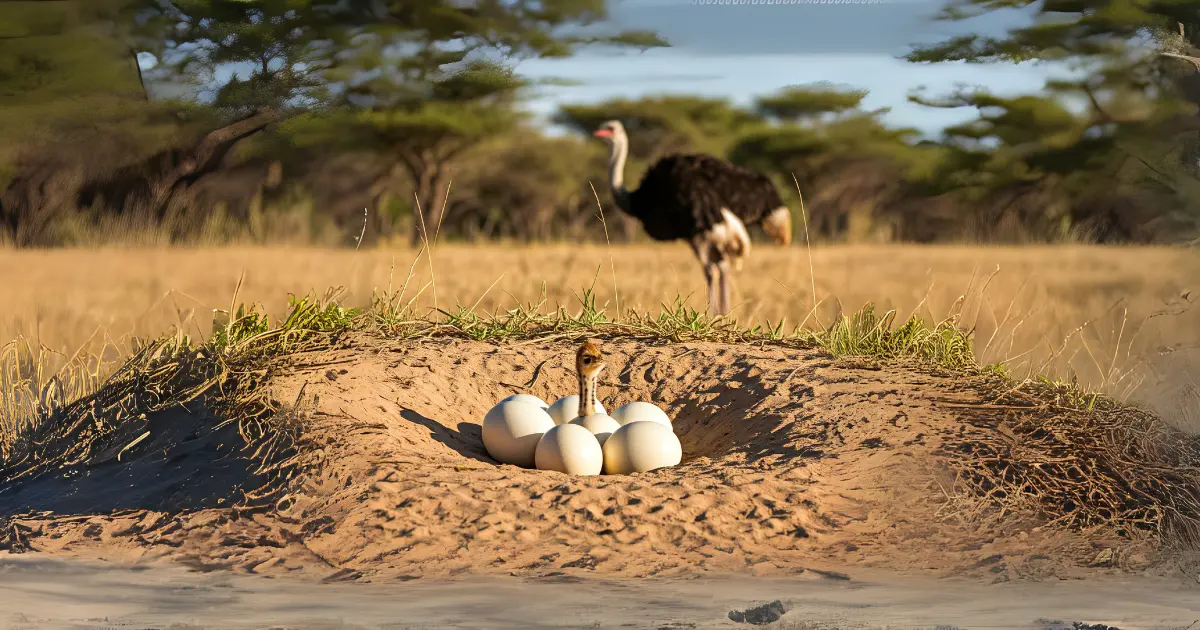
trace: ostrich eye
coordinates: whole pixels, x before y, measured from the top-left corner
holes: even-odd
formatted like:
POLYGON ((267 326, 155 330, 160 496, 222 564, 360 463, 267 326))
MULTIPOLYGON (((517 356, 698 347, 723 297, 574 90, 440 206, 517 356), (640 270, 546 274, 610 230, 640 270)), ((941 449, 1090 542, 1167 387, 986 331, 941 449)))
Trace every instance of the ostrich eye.
POLYGON ((590 357, 584 357, 582 361, 584 365, 590 364, 592 360, 590 357))

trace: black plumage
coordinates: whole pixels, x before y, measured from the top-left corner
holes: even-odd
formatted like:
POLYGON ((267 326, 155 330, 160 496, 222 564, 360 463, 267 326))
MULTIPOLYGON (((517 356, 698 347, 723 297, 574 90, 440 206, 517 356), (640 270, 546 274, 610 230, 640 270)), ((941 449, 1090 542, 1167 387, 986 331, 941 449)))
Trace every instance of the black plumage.
POLYGON ((719 315, 729 312, 730 268, 740 269, 742 259, 750 253, 750 241, 746 227, 759 225, 780 245, 789 245, 791 238, 790 214, 770 179, 762 174, 706 154, 680 154, 664 157, 648 169, 636 191, 627 190, 623 184, 623 172, 628 150, 628 140, 620 121, 609 121, 600 126, 593 135, 606 139, 611 144, 610 183, 614 199, 621 210, 640 221, 649 236, 658 241, 687 240, 705 272, 710 308, 719 315))
POLYGON ((785 206, 773 182, 765 175, 706 154, 677 154, 662 158, 647 170, 637 189, 629 192, 627 206, 623 210, 640 221, 651 238, 662 241, 690 238, 711 230, 725 220, 720 210, 725 207, 748 227, 759 224, 774 211, 785 206))

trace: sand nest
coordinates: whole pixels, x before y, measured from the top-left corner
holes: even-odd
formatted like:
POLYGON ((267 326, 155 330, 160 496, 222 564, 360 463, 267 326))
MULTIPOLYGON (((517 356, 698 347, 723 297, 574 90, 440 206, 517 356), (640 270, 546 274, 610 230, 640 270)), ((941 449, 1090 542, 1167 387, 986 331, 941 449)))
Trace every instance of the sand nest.
POLYGON ((807 570, 831 576, 850 567, 865 566, 1009 579, 1164 566, 1165 539, 1185 540, 1197 514, 1196 447, 1149 416, 1135 412, 1073 412, 1017 390, 998 397, 995 377, 938 374, 929 370, 833 360, 818 351, 766 346, 695 343, 653 345, 613 339, 602 343, 610 369, 602 376, 599 394, 609 410, 632 400, 653 400, 673 417, 685 457, 678 467, 629 476, 578 477, 498 465, 484 452, 479 422, 495 401, 520 390, 551 400, 574 391, 573 340, 542 340, 500 345, 451 339, 388 341, 354 333, 332 347, 291 357, 257 387, 264 400, 289 402, 262 434, 288 438, 244 442, 245 424, 220 421, 203 397, 133 422, 125 437, 64 473, 34 475, 36 465, 0 489, 0 548, 121 559, 165 556, 201 568, 232 568, 271 575, 293 573, 332 579, 395 580, 469 572, 538 575, 578 572, 643 576, 713 571, 777 575, 807 570))

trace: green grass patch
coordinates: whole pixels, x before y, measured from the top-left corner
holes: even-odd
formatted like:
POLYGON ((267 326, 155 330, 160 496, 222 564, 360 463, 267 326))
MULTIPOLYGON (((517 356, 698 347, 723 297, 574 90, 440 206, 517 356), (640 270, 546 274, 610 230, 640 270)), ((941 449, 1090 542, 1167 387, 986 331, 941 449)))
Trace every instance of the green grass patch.
POLYGON ((875 359, 916 362, 949 369, 974 369, 969 335, 947 321, 930 326, 915 316, 896 327, 894 310, 879 315, 871 305, 822 329, 784 328, 784 322, 749 327, 687 307, 682 297, 663 304, 657 313, 629 312, 614 318, 587 288, 578 294, 578 307, 547 309, 545 299, 501 312, 483 313, 464 305, 419 314, 398 294, 376 293, 369 308, 347 308, 341 304, 343 290, 290 298, 290 307, 283 319, 273 320, 256 303, 215 311, 213 330, 207 339, 196 339, 178 330, 154 340, 134 340, 130 355, 107 374, 105 362, 96 356, 71 356, 60 370, 48 374, 46 353, 23 339, 7 344, 0 357, 0 469, 11 479, 54 465, 71 466, 92 461, 97 453, 110 448, 110 438, 123 421, 204 397, 225 408, 226 417, 236 420, 249 444, 270 432, 263 424, 274 409, 257 388, 278 361, 292 354, 320 347, 338 334, 357 331, 392 339, 449 337, 496 343, 539 338, 573 340, 585 337, 620 338, 672 343, 690 342, 753 343, 821 349, 834 356, 863 356, 875 359))

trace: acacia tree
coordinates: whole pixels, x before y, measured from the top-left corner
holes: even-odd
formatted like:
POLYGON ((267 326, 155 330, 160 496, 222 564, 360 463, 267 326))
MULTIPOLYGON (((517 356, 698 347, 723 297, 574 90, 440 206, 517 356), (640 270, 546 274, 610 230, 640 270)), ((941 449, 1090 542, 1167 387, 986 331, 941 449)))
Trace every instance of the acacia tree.
POLYGON ((22 247, 54 243, 61 237, 53 233, 54 224, 75 209, 73 193, 86 173, 100 166, 143 152, 168 140, 179 129, 179 122, 157 103, 149 102, 141 80, 135 53, 125 36, 130 32, 121 16, 128 3, 123 0, 71 0, 55 2, 0 2, 0 239, 22 247))
POLYGON ((755 102, 756 109, 765 117, 772 120, 791 123, 826 121, 839 115, 860 110, 862 100, 869 94, 868 89, 840 88, 829 82, 816 82, 808 84, 786 86, 773 94, 757 98, 755 102))
POLYGON ((269 110, 276 111, 309 107, 326 101, 328 94, 325 74, 353 31, 381 19, 330 0, 134 0, 128 11, 135 24, 134 35, 140 49, 155 56, 159 64, 156 73, 161 79, 179 81, 199 88, 200 96, 233 117, 269 110))
MULTIPOLYGON (((423 230, 440 224, 448 187, 458 160, 471 148, 516 126, 523 118, 515 106, 527 83, 511 71, 506 62, 524 57, 564 57, 587 45, 649 48, 667 44, 654 34, 643 31, 582 35, 565 35, 567 29, 593 25, 606 17, 607 0, 557 0, 553 2, 514 3, 492 0, 466 4, 448 1, 421 3, 385 1, 379 23, 354 33, 351 46, 337 61, 331 73, 343 87, 341 101, 345 114, 339 121, 351 132, 347 135, 377 152, 385 162, 377 189, 377 199, 395 190, 400 179, 405 178, 415 192, 414 217, 410 238, 416 243, 426 236, 423 230)), ((374 3, 350 1, 345 4, 353 9, 374 3)))
MULTIPOLYGON (((465 69, 431 82, 433 89, 429 97, 411 101, 390 101, 381 99, 378 83, 373 89, 376 99, 369 105, 351 105, 331 115, 308 119, 295 126, 293 131, 297 144, 370 152, 378 161, 378 178, 372 187, 373 204, 376 209, 377 227, 383 235, 394 231, 387 203, 406 183, 413 194, 413 218, 409 237, 414 244, 430 237, 442 221, 450 186, 458 164, 466 153, 488 139, 505 133, 521 122, 525 115, 514 106, 522 82, 506 68, 484 62, 477 62, 465 69)), ((411 85, 397 85, 396 89, 409 89, 411 85)))
POLYGON ((664 95, 635 99, 613 99, 594 105, 570 105, 562 107, 555 115, 555 121, 584 133, 590 133, 606 120, 620 119, 629 133, 631 162, 641 164, 651 162, 666 154, 684 151, 699 151, 723 155, 740 134, 762 121, 754 112, 736 106, 727 99, 685 95, 664 95))
MULTIPOLYGON (((1108 188, 1114 175, 1122 174, 1121 182, 1133 185, 1131 195, 1157 194, 1147 206, 1189 211, 1200 220, 1200 204, 1195 204, 1200 168, 1200 140, 1195 132, 1200 126, 1196 105, 1200 103, 1200 59, 1196 58, 1200 36, 1200 7, 1193 2, 1158 0, 1116 3, 1105 0, 1047 0, 1038 6, 1039 21, 1030 26, 1014 29, 1002 37, 962 36, 935 45, 915 48, 907 57, 914 62, 968 61, 972 63, 1070 61, 1084 72, 1078 80, 1053 80, 1046 85, 1050 98, 1080 97, 1091 110, 1080 118, 1041 98, 1019 102, 979 93, 958 93, 947 99, 913 99, 939 106, 998 106, 1007 110, 999 117, 982 116, 976 128, 962 127, 953 130, 948 140, 958 142, 982 129, 1005 127, 1004 117, 1019 119, 1048 134, 1043 138, 1028 138, 1002 152, 1009 157, 983 161, 989 164, 1016 160, 1025 168, 1060 175, 1062 161, 1091 173, 1098 187, 1108 188), (1058 124, 1043 125, 1034 113, 1039 112, 1058 124), (1048 156, 1035 164, 1029 161, 1039 155, 1048 156), (1172 199, 1161 196, 1164 188, 1172 199)), ((1000 8, 1023 7, 1033 4, 1031 0, 960 0, 945 8, 943 19, 962 19, 1000 8)), ((982 158, 959 152, 953 157, 963 167, 982 158)))
POLYGON ((804 195, 807 209, 816 223, 816 235, 827 238, 848 237, 849 217, 855 214, 874 220, 885 205, 900 191, 911 166, 920 162, 919 155, 924 152, 911 146, 916 130, 890 128, 880 119, 888 110, 863 111, 860 106, 868 91, 852 88, 842 88, 823 83, 790 86, 755 100, 754 109, 766 122, 742 135, 731 148, 729 155, 732 161, 770 173, 786 195, 796 202, 797 182, 804 195))

